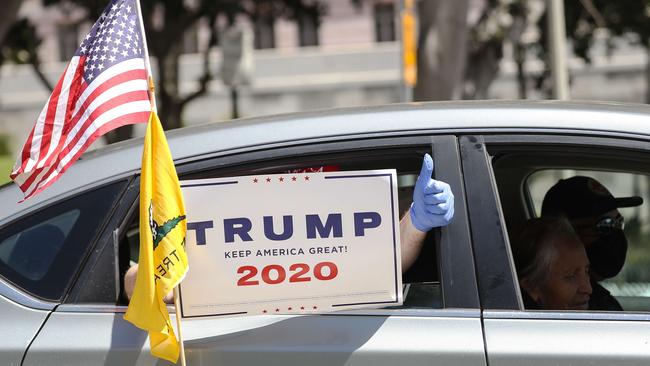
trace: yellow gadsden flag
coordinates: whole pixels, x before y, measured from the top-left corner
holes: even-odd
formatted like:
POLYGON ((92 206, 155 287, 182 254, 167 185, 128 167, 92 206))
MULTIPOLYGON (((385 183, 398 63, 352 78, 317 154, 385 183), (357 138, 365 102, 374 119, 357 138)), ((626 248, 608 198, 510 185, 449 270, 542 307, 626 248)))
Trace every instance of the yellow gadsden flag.
POLYGON ((140 249, 138 271, 134 292, 124 318, 136 326, 149 332, 151 351, 153 356, 176 362, 179 355, 179 345, 173 330, 163 297, 182 281, 188 269, 187 257, 184 246, 186 230, 185 209, 176 171, 160 121, 156 113, 152 111, 149 119, 144 142, 140 188, 140 249))

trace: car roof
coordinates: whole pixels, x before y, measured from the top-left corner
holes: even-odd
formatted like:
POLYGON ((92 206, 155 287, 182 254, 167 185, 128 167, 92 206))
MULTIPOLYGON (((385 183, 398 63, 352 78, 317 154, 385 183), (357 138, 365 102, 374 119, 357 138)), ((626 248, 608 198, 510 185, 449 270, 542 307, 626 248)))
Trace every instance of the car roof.
MULTIPOLYGON (((270 146, 300 141, 331 139, 343 136, 366 135, 386 136, 405 131, 416 133, 443 131, 526 131, 579 130, 600 133, 631 134, 639 138, 650 139, 650 106, 615 102, 510 101, 455 101, 451 102, 423 102, 334 109, 323 111, 304 112, 219 122, 183 128, 166 132, 172 155, 177 164, 189 161, 198 156, 215 155, 225 151, 242 151, 253 147, 270 146)), ((113 181, 117 177, 133 175, 140 170, 142 148, 142 138, 136 138, 85 153, 57 182, 40 194, 22 203, 18 203, 23 197, 14 183, 0 188, 0 199, 3 203, 3 212, 0 216, 0 225, 19 212, 36 208, 55 198, 83 190, 87 187, 113 181)))

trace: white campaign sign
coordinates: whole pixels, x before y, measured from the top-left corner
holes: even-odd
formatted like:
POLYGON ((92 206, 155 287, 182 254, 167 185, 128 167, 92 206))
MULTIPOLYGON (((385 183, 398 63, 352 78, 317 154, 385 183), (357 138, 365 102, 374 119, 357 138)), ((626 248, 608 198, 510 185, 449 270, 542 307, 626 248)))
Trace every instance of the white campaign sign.
POLYGON ((401 267, 396 174, 394 170, 373 170, 318 173, 294 173, 183 181, 181 185, 185 200, 188 226, 186 245, 190 269, 180 287, 181 313, 184 318, 233 315, 286 314, 328 311, 362 307, 378 307, 400 305, 402 301, 401 267))

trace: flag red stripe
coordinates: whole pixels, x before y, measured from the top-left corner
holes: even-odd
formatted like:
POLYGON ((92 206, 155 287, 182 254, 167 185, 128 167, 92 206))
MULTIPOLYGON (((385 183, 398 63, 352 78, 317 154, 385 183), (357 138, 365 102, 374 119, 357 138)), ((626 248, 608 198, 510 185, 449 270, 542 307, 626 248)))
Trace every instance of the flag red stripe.
MULTIPOLYGON (((131 70, 118 74, 102 83, 88 96, 74 116, 72 121, 65 132, 66 135, 76 124, 80 117, 95 99, 104 92, 113 87, 126 82, 140 79, 146 81, 147 78, 145 69, 134 69, 136 70, 131 70)), ((84 90, 88 87, 85 84, 84 90)), ((83 94, 82 90, 79 95, 83 94)), ((148 94, 146 99, 148 100, 148 94)))
POLYGON ((51 133, 56 115, 58 101, 61 94, 62 89, 67 89, 69 85, 64 86, 64 80, 70 66, 70 64, 68 64, 62 76, 59 80, 50 98, 45 119, 43 123, 43 129, 40 138, 40 146, 38 160, 39 160, 47 153, 51 140, 51 133))
MULTIPOLYGON (((65 172, 74 162, 76 162, 86 149, 99 137, 111 130, 128 124, 143 123, 147 123, 149 118, 150 112, 139 112, 127 115, 116 118, 105 124, 94 132, 85 142, 83 146, 66 165, 61 168, 58 173, 59 176, 65 172)), ((47 188, 58 179, 57 178, 47 181, 47 179, 58 167, 58 165, 53 165, 41 181, 35 190, 25 196, 25 200, 47 188)), ((21 185, 21 189, 26 192, 29 187, 24 188, 21 185)))
MULTIPOLYGON (((117 75, 109 79, 98 87, 91 93, 71 120, 66 120, 65 127, 56 149, 48 158, 43 167, 52 166, 52 160, 56 158, 61 159, 61 151, 67 152, 70 148, 65 149, 65 147, 70 145, 74 146, 89 124, 102 113, 92 113, 88 118, 80 129, 72 142, 67 144, 66 143, 70 130, 75 127, 94 99, 112 87, 136 79, 146 80, 146 72, 142 69, 138 69, 125 72, 117 75)), ((147 91, 140 91, 141 94, 133 94, 133 92, 127 93, 135 97, 132 99, 126 99, 121 97, 127 94, 119 95, 112 99, 97 107, 96 110, 108 104, 116 107, 113 101, 118 98, 124 103, 141 100, 148 100, 149 98, 147 91)), ((80 88, 77 95, 81 95, 89 85, 84 82, 80 88)), ((31 174, 36 177, 42 169, 31 174)), ((110 110, 112 108, 105 108, 102 110, 110 110)))
MULTIPOLYGON (((72 147, 73 148, 82 136, 84 131, 102 114, 122 104, 143 100, 148 101, 148 93, 145 91, 139 90, 137 91, 129 92, 118 96, 97 107, 83 123, 83 124, 79 131, 71 141, 62 148, 61 152, 66 156, 72 147)), ((75 121, 76 124, 79 121, 75 121)))
MULTIPOLYGON (((56 154, 52 154, 51 157, 43 167, 34 169, 30 176, 26 179, 24 183, 20 185, 21 189, 26 190, 32 185, 42 171, 51 167, 56 168, 60 163, 63 158, 69 154, 71 149, 74 148, 77 143, 82 137, 87 128, 102 114, 107 111, 126 103, 136 101, 134 97, 140 96, 139 100, 148 100, 148 95, 146 91, 139 90, 127 93, 118 96, 97 107, 85 121, 81 128, 73 139, 73 140, 66 144, 62 140, 57 148, 56 154)), ((122 118, 127 118, 131 115, 127 114, 111 121, 122 118)), ((81 148, 79 151, 83 152, 86 148, 81 148)), ((45 177, 49 176, 49 171, 45 177)), ((150 112, 143 112, 148 114, 150 112)), ((87 146, 85 143, 83 146, 87 146)))
POLYGON ((87 86, 83 78, 83 69, 84 65, 80 62, 77 69, 72 82, 72 86, 70 94, 68 98, 68 102, 66 107, 66 111, 64 124, 61 133, 61 137, 58 144, 62 143, 61 142, 67 134, 68 129, 69 131, 68 121, 70 121, 78 98, 83 92, 87 86))
POLYGON ((67 100, 65 108, 62 115, 56 111, 56 106, 54 107, 55 117, 47 123, 50 125, 47 147, 42 146, 38 161, 42 161, 46 159, 44 163, 36 164, 46 166, 57 153, 62 140, 65 137, 64 132, 67 122, 72 111, 71 109, 82 81, 84 63, 83 62, 84 58, 81 58, 73 75, 67 85, 63 85, 63 88, 67 90, 67 100), (62 125, 58 133, 57 145, 53 151, 48 155, 47 154, 54 137, 53 130, 55 123, 59 123, 62 125), (57 121, 57 113, 59 121, 57 121))
MULTIPOLYGON (((22 172, 23 172, 27 161, 29 157, 29 149, 28 149, 30 145, 27 143, 23 146, 23 149, 21 155, 21 166, 10 174, 10 178, 13 180, 15 178, 22 172)), ((30 133, 28 137, 27 141, 32 141, 35 128, 35 126, 30 133)))
MULTIPOLYGON (((69 126, 60 140, 56 150, 56 154, 52 154, 44 166, 49 166, 53 157, 60 156, 61 152, 67 153, 72 145, 73 147, 79 139, 83 136, 83 131, 96 119, 104 112, 120 105, 119 104, 143 100, 148 102, 148 93, 142 90, 125 93, 117 96, 96 107, 94 111, 85 119, 82 125, 72 141, 66 143, 69 135, 70 129, 78 125, 80 119, 86 110, 87 105, 81 108, 73 118, 73 120, 67 123, 69 126)), ((88 104, 92 103, 92 101, 87 100, 88 104)))

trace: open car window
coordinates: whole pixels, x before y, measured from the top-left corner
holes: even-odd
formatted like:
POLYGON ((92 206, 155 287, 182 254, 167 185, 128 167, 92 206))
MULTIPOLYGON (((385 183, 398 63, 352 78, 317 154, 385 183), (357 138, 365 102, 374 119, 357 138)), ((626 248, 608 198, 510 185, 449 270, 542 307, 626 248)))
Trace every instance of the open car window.
POLYGON ((599 283, 615 297, 625 311, 650 311, 650 175, 628 172, 562 169, 545 169, 532 173, 525 183, 525 188, 528 192, 536 217, 541 215, 544 196, 551 186, 560 180, 576 176, 592 177, 607 187, 614 197, 624 197, 639 196, 645 203, 635 207, 626 207, 618 208, 624 219, 624 231, 627 242, 627 251, 623 267, 614 277, 605 279, 599 283))
MULTIPOLYGON (((497 186, 511 248, 521 242, 522 230, 533 218, 553 216, 541 213, 545 194, 559 181, 578 176, 593 178, 615 197, 641 197, 644 203, 633 207, 622 207, 608 211, 611 216, 622 216, 608 221, 622 227, 626 243, 626 251, 618 251, 623 257, 622 268, 607 275, 594 275, 597 264, 589 246, 591 242, 584 235, 584 230, 592 230, 594 237, 605 232, 595 226, 606 216, 604 212, 586 223, 584 218, 561 214, 569 223, 583 244, 591 267, 590 283, 592 290, 589 308, 584 310, 603 311, 650 312, 650 306, 650 225, 650 170, 647 166, 648 152, 607 146, 607 141, 584 140, 582 145, 571 139, 570 148, 557 143, 562 138, 548 137, 549 143, 525 144, 508 146, 495 144, 489 147, 497 186), (613 306, 600 306, 594 305, 601 294, 614 297, 613 306)), ((527 294, 521 281, 522 269, 513 264, 513 270, 518 272, 520 289, 525 305, 527 294)), ((608 257, 600 254, 600 262, 615 267, 617 253, 608 257)), ((513 261, 518 262, 513 249, 513 261)), ((570 189, 567 200, 572 199, 570 189)))
MULTIPOLYGON (((400 217, 407 212, 412 201, 413 189, 422 164, 422 159, 425 153, 430 152, 430 146, 393 149, 378 149, 358 151, 353 154, 347 153, 325 153, 270 160, 218 168, 206 164, 202 169, 179 174, 180 179, 201 179, 221 177, 268 174, 309 172, 393 169, 397 170, 399 213, 400 217)), ((404 308, 442 308, 444 301, 439 279, 434 230, 428 236, 417 260, 403 275, 404 308)), ((127 269, 138 261, 139 249, 138 211, 136 208, 130 218, 128 228, 122 232, 120 243, 120 272, 123 276, 127 269)), ((126 297, 122 294, 120 302, 126 304, 126 297)))

